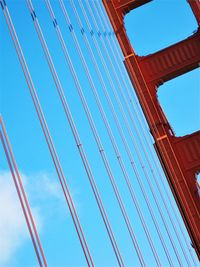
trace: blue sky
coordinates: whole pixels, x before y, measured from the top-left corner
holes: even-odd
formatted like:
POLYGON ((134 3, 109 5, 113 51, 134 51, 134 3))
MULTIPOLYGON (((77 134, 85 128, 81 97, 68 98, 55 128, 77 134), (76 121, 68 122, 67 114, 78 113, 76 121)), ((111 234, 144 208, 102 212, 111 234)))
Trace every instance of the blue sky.
MULTIPOLYGON (((2 13, 0 19, 0 111, 3 117, 13 149, 39 230, 40 235, 49 266, 86 266, 85 260, 69 213, 60 189, 52 161, 39 124, 21 68, 2 13)), ((63 111, 50 73, 34 28, 32 20, 24 0, 17 1, 6 0, 8 6, 44 111, 68 183, 72 193, 85 234, 95 262, 96 266, 116 266, 116 261, 92 193, 71 132, 63 111)), ((53 58, 70 107, 95 177, 124 259, 127 266, 138 266, 138 261, 132 245, 99 154, 86 117, 71 76, 67 67, 49 15, 43 0, 34 0, 33 4, 53 58)), ((196 30, 197 25, 188 5, 185 0, 156 0, 128 14, 125 20, 128 35, 138 55, 146 55, 189 36, 196 30)), ((29 236, 22 215, 2 147, 0 146, 0 210, 0 266, 37 266, 37 262, 29 236)), ((200 129, 200 73, 198 69, 165 84, 159 90, 159 99, 173 128, 178 136, 193 132, 200 129)), ((74 46, 72 39, 57 1, 51 1, 76 70, 93 115, 115 177, 135 231, 136 236, 144 254, 144 258, 149 266, 155 266, 155 262, 151 253, 136 212, 134 208, 113 151, 84 72, 74 46)), ((100 84, 89 57, 72 10, 68 0, 66 6, 85 56, 107 115, 114 133, 138 198, 160 257, 164 266, 169 266, 140 190, 131 168, 125 151, 102 91, 100 84)), ((149 195, 175 266, 179 266, 160 218, 151 194, 149 195)), ((180 254, 182 254, 169 220, 166 215, 167 220, 180 254)), ((149 190, 136 156, 135 158, 139 172, 144 179, 145 187, 149 190)), ((114 102, 119 119, 123 124, 122 117, 117 106, 114 102)), ((74 1, 82 18, 78 2, 74 1)), ((91 38, 89 37, 94 52, 96 52, 91 38)), ((126 129, 127 142, 131 143, 126 129)), ((97 58, 101 71, 103 70, 98 57, 97 58)), ((105 81, 109 88, 106 76, 105 81)), ((160 201, 163 210, 163 205, 160 201)))

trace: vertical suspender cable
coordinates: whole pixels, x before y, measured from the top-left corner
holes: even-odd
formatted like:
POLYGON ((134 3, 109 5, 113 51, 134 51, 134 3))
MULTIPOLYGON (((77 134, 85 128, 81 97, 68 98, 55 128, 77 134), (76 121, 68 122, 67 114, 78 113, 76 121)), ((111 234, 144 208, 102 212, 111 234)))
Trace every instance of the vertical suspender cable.
MULTIPOLYGON (((176 256, 180 264, 182 264, 181 258, 176 247, 171 234, 170 232, 161 208, 160 209, 159 203, 157 198, 153 187, 151 183, 151 180, 148 173, 145 168, 144 163, 139 150, 133 134, 132 133, 129 123, 126 116, 122 105, 119 97, 116 94, 118 104, 123 117, 125 121, 126 126, 130 135, 132 141, 135 148, 145 175, 147 179, 147 181, 150 187, 151 193, 152 193, 157 207, 160 215, 162 219, 171 243, 176 256)), ((93 15, 93 19, 98 32, 98 35, 100 39, 106 55, 111 65, 114 75, 123 98, 124 100, 124 95, 122 87, 115 69, 114 66, 107 49, 106 46, 103 41, 102 36, 98 30, 98 26, 96 22, 96 19, 93 15)), ((94 9, 98 18, 98 11, 97 11, 93 2, 91 2, 94 7, 94 9)), ((86 2, 89 9, 90 9, 90 13, 92 13, 91 8, 87 1, 86 2)), ((133 124, 135 123, 133 117, 131 116, 131 117, 133 124)), ((132 114, 129 108, 128 111, 130 116, 132 114)), ((147 156, 147 153, 144 155, 147 156)), ((128 104, 127 107, 129 107, 128 104)), ((167 207, 167 205, 164 206, 167 207)), ((162 193, 161 196, 162 198, 162 193)))
MULTIPOLYGON (((117 143, 114 137, 114 135, 108 121, 101 102, 97 91, 93 84, 92 83, 91 87, 98 107, 100 112, 107 131, 113 147, 116 157, 118 161, 123 174, 130 193, 133 201, 136 208, 146 235, 151 248, 155 258, 157 265, 160 266, 160 262, 154 246, 152 241, 147 227, 141 210, 132 186, 130 180, 130 179, 123 161, 118 148, 117 143)), ((98 66, 94 55, 86 35, 79 17, 75 6, 72 1, 72 5, 75 15, 77 18, 80 29, 87 48, 91 57, 96 71, 100 81, 102 87, 105 93, 106 92, 107 92, 106 86, 98 66)), ((68 63, 70 61, 68 57, 68 53, 66 50, 66 46, 62 36, 62 34, 59 27, 57 22, 55 28, 56 32, 62 46, 64 54, 68 63)), ((49 10, 50 11, 52 20, 55 21, 56 19, 54 14, 53 13, 49 0, 45 0, 46 3, 49 10)), ((109 103, 111 103, 112 104, 108 94, 107 95, 109 103)), ((116 113, 114 112, 115 119, 117 119, 118 121, 116 113)), ((114 108, 112 105, 112 110, 113 112, 114 108)), ((118 123, 119 125, 119 120, 118 123)))
MULTIPOLYGON (((108 175, 109 177, 116 197, 121 211, 127 227, 132 241, 141 264, 143 267, 145 264, 142 255, 133 230, 127 213, 124 204, 120 195, 119 190, 115 181, 113 174, 106 156, 106 154, 103 147, 99 136, 94 123, 92 120, 91 114, 88 114, 87 117, 90 115, 89 121, 100 153, 105 167, 108 175)), ((71 24, 71 22, 63 1, 59 1, 65 18, 67 22, 69 28, 71 27, 70 31, 75 44, 76 51, 78 52, 80 58, 86 74, 90 85, 94 95, 95 95, 97 101, 98 107, 101 111, 101 115, 103 115, 104 123, 106 123, 107 129, 107 130, 109 130, 110 137, 112 133, 103 110, 102 107, 100 100, 98 97, 97 91, 94 84, 93 80, 91 76, 86 62, 79 44, 75 33, 71 24)), ((87 103, 82 101, 85 111, 86 109, 87 103)), ((82 96, 83 95, 82 100, 84 96, 83 93, 79 90, 79 94, 80 92, 82 96)), ((84 35, 84 31, 82 28, 82 35, 84 35)), ((112 141, 114 137, 112 134, 112 141)))
POLYGON ((19 41, 7 6, 5 0, 0 0, 0 4, 8 26, 19 60, 26 80, 31 96, 34 106, 44 134, 51 156, 62 188, 64 195, 72 217, 73 222, 85 256, 88 266, 94 266, 92 258, 86 241, 84 235, 72 198, 64 176, 60 162, 53 143, 42 109, 38 98, 37 93, 30 74, 21 46, 19 41))
MULTIPOLYGON (((138 255, 141 259, 141 264, 144 266, 141 256, 142 258, 141 253, 135 237, 134 234, 131 224, 126 211, 121 197, 113 176, 112 171, 109 164, 103 147, 97 130, 88 106, 80 85, 72 63, 69 56, 68 52, 65 45, 65 54, 68 64, 69 67, 75 81, 76 87, 82 103, 91 128, 101 156, 105 167, 111 182, 113 189, 121 210, 124 219, 131 237, 138 255)), ((44 53, 50 55, 47 45, 44 45, 45 40, 41 29, 38 31, 38 35, 42 44, 43 44, 44 53)), ((57 28, 58 29, 57 25, 58 25, 56 20, 51 7, 50 2, 46 2, 48 5, 50 13, 53 19, 54 24, 57 28)), ((50 59, 49 55, 46 60, 50 60, 50 59)), ((38 25, 37 25, 39 28, 39 21, 37 19, 38 25)), ((33 6, 32 5, 32 10, 34 10, 33 6)), ((62 48, 64 44, 65 43, 62 43, 62 48)), ((64 97, 64 93, 63 91, 63 95, 64 97)), ((52 58, 51 61, 52 63, 52 58)))
MULTIPOLYGON (((134 163, 134 159, 133 158, 132 153, 127 142, 123 137, 123 135, 121 135, 123 142, 124 145, 132 166, 140 187, 143 194, 149 210, 153 221, 155 225, 156 229, 157 232, 165 252, 168 260, 171 266, 173 266, 173 261, 172 263, 171 257, 169 253, 161 232, 160 227, 158 223, 154 214, 154 212, 145 189, 144 185, 140 176, 134 163)), ((118 104, 121 108, 120 110, 127 125, 127 123, 128 123, 124 112, 122 107, 118 96, 117 95, 116 90, 109 72, 108 68, 98 47, 95 37, 94 33, 91 27, 89 23, 88 25, 89 20, 87 19, 87 15, 85 11, 84 13, 84 8, 80 0, 79 3, 82 6, 82 10, 84 14, 87 24, 88 27, 93 40, 96 48, 99 55, 105 71, 109 80, 110 85, 113 91, 114 95, 117 100, 118 104)), ((91 18, 92 16, 94 14, 91 14, 91 18)), ((119 132, 121 132, 120 129, 119 132)))
MULTIPOLYGON (((111 50, 112 51, 114 46, 114 52, 112 52, 115 58, 116 54, 118 58, 119 59, 114 61, 121 64, 122 62, 121 67, 119 65, 118 68, 120 71, 121 77, 125 77, 124 76, 123 74, 125 74, 126 80, 128 83, 128 85, 126 84, 125 88, 128 95, 128 99, 131 104, 132 109, 134 112, 137 118, 140 128, 141 128, 144 139, 149 151, 154 164, 156 168, 158 174, 161 178, 161 182, 168 200, 171 208, 172 208, 174 214, 178 225, 182 235, 191 257, 194 265, 196 265, 194 257, 192 252, 191 251, 190 245, 187 240, 186 236, 174 205, 165 183, 163 174, 161 172, 154 154, 152 150, 152 147, 147 135, 145 131, 144 125, 146 125, 145 119, 142 121, 133 103, 131 95, 128 88, 129 86, 132 90, 132 85, 129 78, 127 74, 127 72, 122 61, 122 57, 121 57, 116 44, 115 39, 111 34, 107 34, 112 42, 112 44, 111 44, 108 39, 109 46, 111 50), (122 74, 121 69, 124 71, 122 74)), ((109 26, 106 20, 106 17, 103 12, 100 4, 97 0, 98 7, 98 11, 100 11, 101 17, 109 32, 109 26)), ((186 255, 186 252, 184 250, 185 257, 187 261, 188 265, 190 265, 186 255)), ((137 106, 138 104, 135 98, 135 102, 137 106)), ((141 114, 141 117, 144 118, 143 114, 141 114)), ((107 40, 107 35, 106 38, 107 40)), ((137 128, 137 123, 136 126, 137 128)))
POLYGON ((37 230, 28 200, 23 185, 18 169, 14 156, 11 146, 3 121, 2 117, 0 115, 0 126, 2 129, 2 133, 0 128, 0 139, 1 139, 8 163, 13 179, 15 186, 20 202, 22 209, 27 225, 32 241, 40 267, 44 267, 42 266, 48 267, 48 266, 44 253, 40 239, 37 230))
MULTIPOLYGON (((107 131, 114 149, 116 154, 116 156, 121 168, 122 168, 122 171, 126 178, 128 186, 129 186, 130 189, 130 180, 129 178, 122 160, 115 140, 111 129, 109 123, 107 119, 100 100, 98 94, 98 93, 93 83, 91 85, 92 90, 94 95, 99 109, 105 125, 107 131)), ((73 65, 69 57, 65 42, 64 41, 58 23, 56 23, 55 29, 60 42, 66 59, 70 68, 74 70, 73 65)), ((45 0, 53 21, 56 21, 56 19, 49 1, 47 0, 45 0)), ((84 37, 84 31, 82 27, 81 30, 81 31, 84 37)), ((137 204, 137 208, 139 208, 138 202, 137 204)), ((81 56, 83 57, 82 52, 81 52, 81 56)), ((75 75, 76 76, 75 72, 73 75, 74 76, 75 75)), ((81 51, 79 47, 79 52, 81 51)), ((143 219, 143 223, 145 223, 144 221, 143 219)), ((80 83, 79 86, 80 88, 80 83)))
MULTIPOLYGON (((174 220, 169 209, 166 201, 159 184, 157 177, 155 173, 146 148, 139 131, 137 125, 133 116, 132 111, 133 110, 135 111, 134 105, 131 106, 132 108, 129 107, 129 103, 126 98, 124 92, 123 92, 120 87, 120 91, 123 99, 127 108, 136 133, 138 137, 146 159, 149 166, 160 195, 168 215, 173 228, 177 238, 179 244, 185 258, 185 259, 190 267, 190 263, 183 245, 177 228, 174 220)), ((114 52, 109 40, 106 35, 105 38, 108 42, 110 49, 112 55, 114 59, 114 61, 120 73, 120 77, 122 78, 123 86, 124 89, 125 87, 126 92, 129 93, 125 80, 120 68, 119 63, 114 52)), ((105 29, 103 25, 102 21, 98 12, 97 16, 102 26, 103 31, 105 32, 105 29)), ((97 0, 97 3, 100 11, 100 5, 97 0)), ((97 13, 97 9, 95 9, 96 11, 97 13)))
MULTIPOLYGON (((121 83, 117 74, 111 58, 108 51, 103 39, 102 40, 102 35, 99 34, 99 37, 103 46, 105 52, 109 61, 119 88, 120 92, 128 110, 128 113, 130 117, 137 134, 141 143, 143 151, 144 151, 145 157, 149 166, 159 192, 164 205, 171 222, 176 235, 178 233, 173 220, 171 216, 170 212, 164 198, 163 198, 161 190, 159 184, 152 167, 147 153, 146 152, 145 146, 144 146, 139 133, 135 124, 135 121, 130 108, 123 91, 121 83)), ((160 207, 159 202, 155 193, 154 187, 152 185, 150 177, 147 171, 145 166, 139 149, 136 142, 134 141, 134 137, 131 130, 128 120, 126 120, 126 123, 128 127, 128 130, 140 161, 142 167, 148 182, 151 192, 153 196, 160 215, 164 224, 165 228, 167 232, 174 251, 178 261, 180 265, 183 265, 182 260, 175 244, 171 233, 164 216, 163 213, 162 209, 160 207)), ((93 1, 91 1, 94 10, 96 14, 99 19, 100 24, 102 24, 102 22, 100 18, 99 17, 99 13, 93 1)), ((176 236, 182 249, 182 243, 179 237, 180 236, 176 236)), ((115 55, 113 55, 116 65, 118 65, 118 63, 115 57, 115 55)), ((123 106, 120 103, 121 107, 123 106)), ((124 81, 124 79, 121 80, 124 81)), ((126 117, 123 118, 126 119, 126 117)))
POLYGON ((34 24, 36 30, 44 52, 52 75, 59 95, 61 102, 69 123, 80 154, 81 158, 91 185, 92 189, 100 211, 103 220, 109 237, 115 254, 119 265, 124 267, 124 263, 114 235, 104 207, 94 178, 88 161, 82 144, 75 124, 71 113, 61 84, 48 48, 41 29, 31 1, 30 0, 26 0, 28 8, 32 17, 34 24))

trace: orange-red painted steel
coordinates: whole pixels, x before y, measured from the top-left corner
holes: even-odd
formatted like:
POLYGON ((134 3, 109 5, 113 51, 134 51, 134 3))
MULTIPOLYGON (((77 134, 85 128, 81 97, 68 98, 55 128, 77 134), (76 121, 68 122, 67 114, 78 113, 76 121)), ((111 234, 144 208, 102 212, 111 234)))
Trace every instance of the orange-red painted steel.
MULTIPOLYGON (((160 85, 167 81, 198 67, 200 63, 200 28, 197 29, 196 33, 184 40, 162 50, 150 55, 141 57, 136 55, 127 36, 124 24, 124 16, 131 10, 151 1, 152 0, 102 0, 124 55, 124 59, 127 70, 131 79, 155 141, 155 147, 166 174, 168 181, 177 203, 192 241, 192 244, 195 249, 198 256, 200 259, 200 198, 198 192, 196 181, 196 176, 200 169, 200 131, 194 133, 183 137, 176 137, 173 132, 159 104, 156 93, 160 85)), ((199 27, 200 23, 200 4, 199 0, 188 0, 199 27)))

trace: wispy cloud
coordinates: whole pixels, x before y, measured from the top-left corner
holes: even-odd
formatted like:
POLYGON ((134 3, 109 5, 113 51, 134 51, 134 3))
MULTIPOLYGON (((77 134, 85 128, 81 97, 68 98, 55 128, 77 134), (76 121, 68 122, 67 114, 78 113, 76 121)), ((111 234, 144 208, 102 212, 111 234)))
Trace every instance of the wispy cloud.
POLYGON ((35 195, 35 198, 54 198, 59 200, 63 200, 61 189, 61 188, 57 180, 53 179, 55 178, 53 175, 46 172, 40 172, 38 173, 37 173, 29 175, 30 179, 29 180, 29 184, 27 184, 27 188, 29 192, 31 192, 34 197, 35 195))
MULTIPOLYGON (((11 175, 9 171, 0 172, 0 266, 7 265, 13 257, 19 248, 30 238, 20 204, 13 181, 11 175)), ((43 173, 37 173, 33 175, 28 175, 21 174, 21 175, 28 197, 31 201, 31 209, 39 232, 43 231, 43 227, 44 222, 50 214, 41 212, 41 207, 47 204, 49 199, 57 200, 56 202, 58 205, 58 202, 62 204, 63 198, 61 194, 61 190, 59 184, 54 180, 52 176, 46 173, 42 172, 43 173)), ((51 213, 53 212, 51 209, 51 213)))
POLYGON ((0 174, 0 252, 1 250, 0 257, 0 264, 1 266, 10 260, 13 255, 18 247, 22 245, 24 241, 28 238, 28 233, 25 221, 22 212, 18 199, 14 186, 11 180, 11 176, 9 172, 5 172, 0 174))

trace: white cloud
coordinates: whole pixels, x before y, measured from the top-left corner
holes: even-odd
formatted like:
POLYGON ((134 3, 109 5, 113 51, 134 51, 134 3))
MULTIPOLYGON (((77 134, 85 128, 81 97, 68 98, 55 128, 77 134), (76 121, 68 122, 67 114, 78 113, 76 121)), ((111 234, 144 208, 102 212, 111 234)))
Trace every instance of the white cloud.
MULTIPOLYGON (((22 246, 26 240, 30 239, 29 233, 19 200, 10 172, 1 172, 0 175, 0 267, 8 263, 13 257, 18 248, 22 246)), ((39 208, 34 206, 32 209, 32 213, 34 217, 38 230, 40 230, 42 226, 42 220, 39 208)), ((26 186, 27 181, 27 177, 25 175, 21 175, 23 181, 26 186)))
POLYGON ((30 192, 31 190, 34 196, 35 194, 35 197, 42 198, 42 197, 47 198, 51 197, 55 198, 59 200, 63 200, 62 191, 61 193, 61 188, 57 180, 55 182, 53 175, 48 174, 44 172, 43 172, 31 175, 32 179, 31 177, 32 182, 30 182, 35 184, 34 185, 33 187, 30 183, 29 186, 28 187, 30 192), (34 176, 34 180, 33 178, 34 176))
MULTIPOLYGON (((26 223, 24 218, 19 200, 16 191, 11 175, 9 171, 0 172, 0 266, 8 265, 19 248, 30 238, 26 223)), ((44 172, 28 175, 20 174, 29 199, 33 205, 31 205, 31 210, 37 226, 37 230, 40 232, 45 229, 44 224, 49 221, 49 216, 54 215, 54 209, 46 209, 49 202, 55 203, 57 211, 59 207, 63 207, 65 204, 63 196, 61 192, 61 188, 57 181, 53 176, 44 172), (47 211, 42 213, 42 209, 47 211)))
POLYGON ((15 191, 14 184, 12 183, 11 176, 8 172, 0 173, 0 252, 1 250, 0 257, 0 265, 5 264, 12 256, 16 250, 28 237, 28 233, 26 225, 19 202, 17 195, 15 191))

